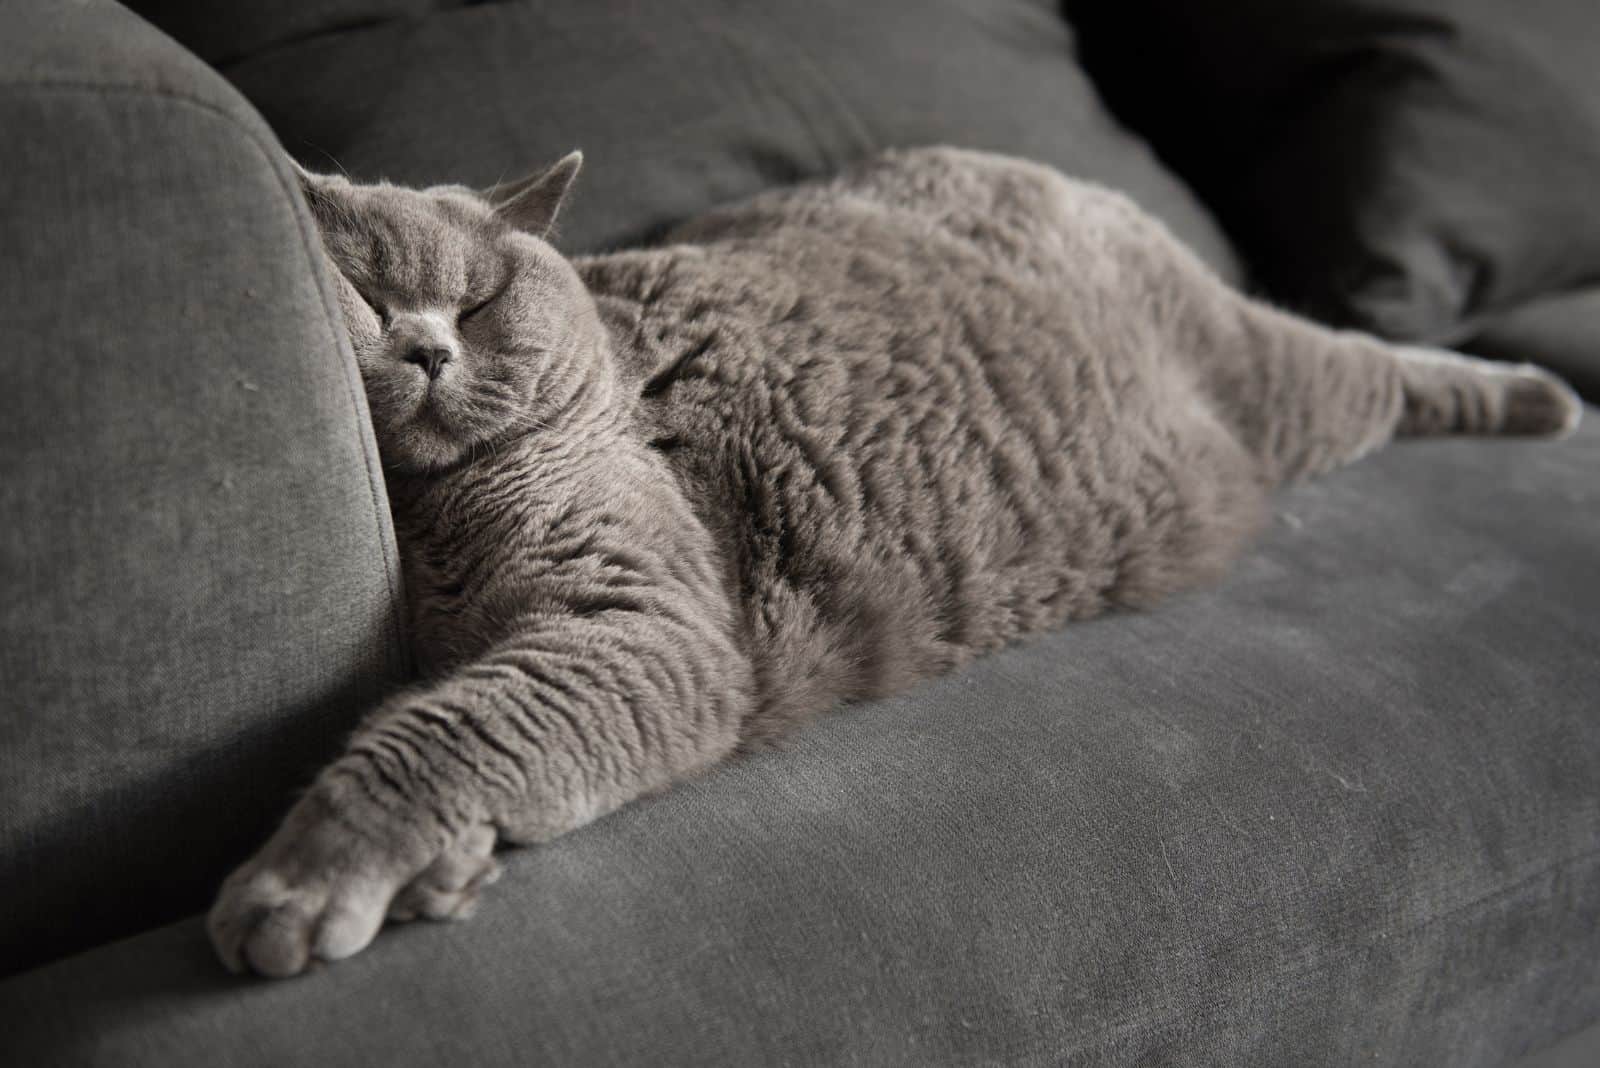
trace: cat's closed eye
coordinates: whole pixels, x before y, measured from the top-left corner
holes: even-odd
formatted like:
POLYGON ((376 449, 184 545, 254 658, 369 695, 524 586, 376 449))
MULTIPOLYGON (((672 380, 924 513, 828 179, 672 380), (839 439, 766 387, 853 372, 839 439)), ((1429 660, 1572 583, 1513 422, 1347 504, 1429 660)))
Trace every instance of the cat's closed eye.
POLYGON ((458 325, 463 324, 490 306, 498 297, 500 293, 496 292, 488 297, 477 302, 464 307, 459 312, 457 321, 458 325))
POLYGON ((382 327, 386 329, 391 325, 391 314, 386 303, 376 298, 363 289, 356 287, 356 291, 363 301, 378 318, 382 327))
POLYGON ((467 303, 471 298, 464 298, 464 303, 458 314, 457 325, 463 324, 488 308, 498 300, 505 291, 509 284, 509 282, 496 286, 487 296, 473 302, 467 303))

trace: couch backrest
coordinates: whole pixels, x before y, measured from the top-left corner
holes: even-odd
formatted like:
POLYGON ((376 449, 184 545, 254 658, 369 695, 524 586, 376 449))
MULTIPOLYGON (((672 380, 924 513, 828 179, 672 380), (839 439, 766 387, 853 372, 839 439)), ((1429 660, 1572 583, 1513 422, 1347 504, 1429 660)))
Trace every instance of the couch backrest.
POLYGON ((1231 252, 1204 209, 1139 140, 1113 122, 1075 60, 1073 36, 1052 0, 704 0, 458 4, 410 0, 325 0, 302 6, 252 0, 229 9, 245 11, 226 42, 192 3, 156 0, 143 5, 165 26, 212 58, 272 124, 290 151, 314 169, 344 168, 356 177, 420 183, 455 181, 484 185, 519 175, 581 146, 588 162, 562 230, 568 250, 587 251, 629 243, 719 202, 825 172, 884 146, 947 143, 1025 155, 1130 192, 1226 274, 1234 272, 1231 252))

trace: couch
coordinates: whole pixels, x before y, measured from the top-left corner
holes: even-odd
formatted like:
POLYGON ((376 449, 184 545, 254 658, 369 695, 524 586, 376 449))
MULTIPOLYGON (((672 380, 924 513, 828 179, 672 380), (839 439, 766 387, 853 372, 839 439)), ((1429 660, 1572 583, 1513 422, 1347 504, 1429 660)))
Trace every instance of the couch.
MULTIPOLYGON (((1600 272, 1588 256, 1594 211, 1551 218, 1600 103, 1577 72, 1493 127, 1509 159, 1560 103, 1571 120, 1512 187, 1441 150, 1423 161, 1480 197, 1368 186, 1430 130, 1472 131, 1471 94, 1426 91, 1482 29, 1483 0, 1379 17, 1387 0, 1319 0, 1233 53, 1206 50, 1274 17, 1259 1, 1198 6, 1243 22, 1214 26, 1182 4, 959 0, 463 3, 446 0, 241 0, 222 13, 199 0, 14 0, 0 7, 0 362, 0 1064, 38 1065, 788 1064, 1475 1065, 1600 1062, 1600 412, 1563 442, 1412 441, 1277 498, 1271 529, 1218 588, 1064 629, 893 699, 831 715, 776 751, 747 758, 544 847, 506 853, 507 874, 470 922, 396 927, 357 958, 283 983, 228 976, 208 949, 199 914, 361 714, 409 674, 397 555, 365 402, 314 231, 287 160, 368 179, 493 184, 582 146, 588 161, 558 243, 572 253, 628 245, 710 204, 830 170, 883 145, 946 142, 1022 154, 1128 191, 1228 279, 1339 323, 1555 366, 1592 392, 1600 381, 1600 272), (1334 181, 1378 105, 1417 98, 1426 106, 1334 181), (1267 62, 1274 42, 1318 42, 1306 55, 1267 62), (1361 98, 1351 82, 1375 71, 1382 96, 1361 98), (1415 218, 1443 203, 1466 205, 1444 221, 1415 218)), ((1517 11, 1556 42, 1600 42, 1581 0, 1541 0, 1517 11)))

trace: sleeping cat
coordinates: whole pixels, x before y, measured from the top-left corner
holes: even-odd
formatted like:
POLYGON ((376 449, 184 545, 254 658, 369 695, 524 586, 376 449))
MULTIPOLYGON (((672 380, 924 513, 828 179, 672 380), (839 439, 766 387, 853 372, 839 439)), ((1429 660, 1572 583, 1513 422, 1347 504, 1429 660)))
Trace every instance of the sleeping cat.
POLYGON ((1261 524, 1272 487, 1347 463, 1403 433, 1559 434, 1577 423, 1580 404, 1548 374, 1329 331, 1239 296, 1124 197, 1025 162, 955 149, 889 152, 836 177, 713 212, 668 234, 662 247, 567 261, 544 240, 580 162, 576 155, 517 185, 482 196, 457 186, 420 191, 300 174, 339 287, 388 480, 423 682, 373 711, 260 852, 226 881, 208 925, 228 966, 280 977, 360 951, 388 918, 463 916, 497 873, 494 844, 542 842, 775 737, 801 719, 843 703, 889 694, 1028 633, 1214 580, 1261 524))

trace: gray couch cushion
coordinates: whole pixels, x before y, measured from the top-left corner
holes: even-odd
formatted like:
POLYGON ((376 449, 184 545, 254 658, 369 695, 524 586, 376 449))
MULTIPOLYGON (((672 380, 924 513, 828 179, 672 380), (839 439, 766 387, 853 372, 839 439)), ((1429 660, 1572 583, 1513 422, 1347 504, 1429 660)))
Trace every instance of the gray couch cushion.
POLYGON ((1273 528, 1223 586, 1152 610, 1075 625, 898 699, 847 711, 800 734, 788 750, 735 764, 539 850, 518 852, 473 921, 390 932, 362 956, 294 982, 238 981, 222 974, 190 921, 0 984, 0 1008, 17 1061, 31 1065, 862 1064, 1500 1065, 1600 1016, 1600 569, 1600 412, 1576 437, 1558 445, 1448 440, 1404 445, 1279 498, 1273 528))
POLYGON ((549 3, 472 5, 299 40, 223 68, 304 162, 315 168, 416 183, 461 181, 484 185, 520 174, 579 145, 589 163, 563 224, 565 248, 584 251, 634 241, 665 224, 780 182, 826 172, 882 146, 946 142, 1025 155, 1125 190, 1158 214, 1220 270, 1232 272, 1232 256, 1202 207, 1136 140, 1112 122, 1075 62, 1070 31, 1049 0, 791 0, 757 5, 695 0, 668 4, 563 0, 549 3))
POLYGON ((1484 331, 1462 346, 1465 350, 1500 359, 1535 362, 1559 372, 1590 401, 1600 401, 1600 285, 1534 301, 1490 323, 1484 331))
POLYGON ((266 831, 290 794, 401 666, 392 535, 355 365, 319 274, 320 250, 271 133, 220 77, 114 3, 37 1, 0 6, 0 120, 7 156, 0 173, 0 590, 0 973, 193 912, 205 904, 229 865, 266 831))

